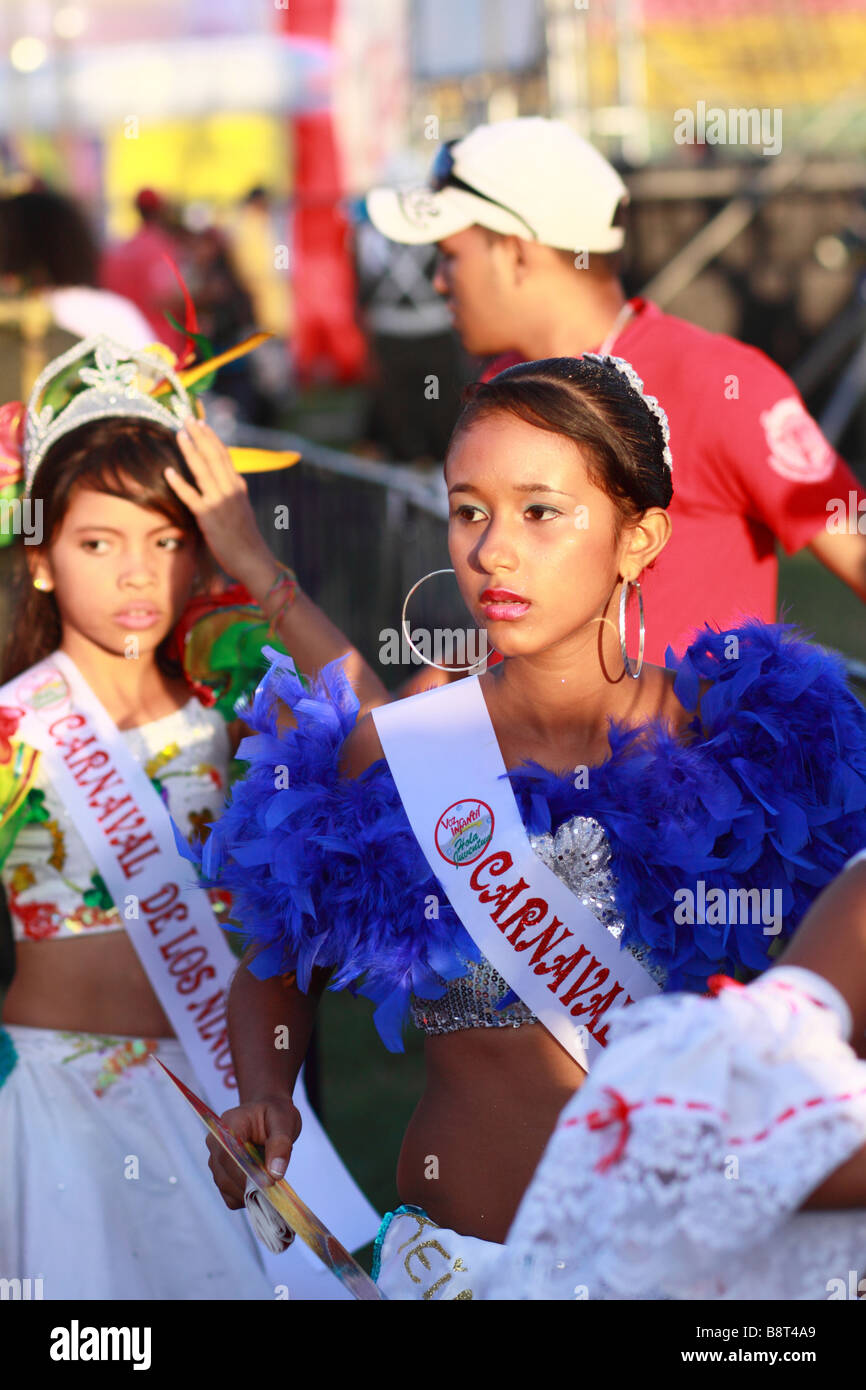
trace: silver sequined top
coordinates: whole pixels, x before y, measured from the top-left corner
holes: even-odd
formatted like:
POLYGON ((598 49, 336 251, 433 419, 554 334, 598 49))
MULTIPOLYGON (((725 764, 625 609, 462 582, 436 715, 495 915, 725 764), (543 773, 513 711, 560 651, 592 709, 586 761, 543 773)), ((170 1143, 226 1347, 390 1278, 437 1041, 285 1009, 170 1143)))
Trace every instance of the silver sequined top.
MULTIPOLYGON (((555 834, 529 835, 530 845, 535 853, 617 939, 621 936, 625 924, 617 911, 615 895, 616 880, 610 868, 611 850, 604 828, 592 817, 576 816, 559 828, 555 834)), ((538 1021, 527 1005, 518 1000, 498 1010, 496 1004, 510 991, 507 982, 486 958, 478 962, 466 962, 470 968, 465 976, 452 982, 439 1000, 426 1000, 412 996, 412 1015, 416 1026, 427 1034, 440 1034, 475 1028, 517 1026, 538 1021)), ((633 951, 639 960, 644 953, 633 951)), ((655 970, 651 974, 663 981, 655 970)))

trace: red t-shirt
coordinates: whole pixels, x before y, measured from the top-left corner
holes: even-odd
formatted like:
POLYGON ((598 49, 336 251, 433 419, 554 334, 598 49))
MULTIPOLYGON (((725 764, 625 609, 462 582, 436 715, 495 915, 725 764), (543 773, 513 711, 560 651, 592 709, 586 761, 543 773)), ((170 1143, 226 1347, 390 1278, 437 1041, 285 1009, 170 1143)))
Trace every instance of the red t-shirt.
MULTIPOLYGON (((664 313, 655 304, 634 299, 635 312, 611 350, 633 364, 649 394, 656 396, 668 415, 673 463, 672 536, 653 568, 641 576, 646 618, 646 661, 662 665, 668 644, 681 655, 695 629, 707 622, 725 631, 747 616, 775 622, 778 569, 774 541, 776 536, 790 555, 811 541, 826 526, 829 499, 842 499, 847 508, 849 490, 864 495, 858 481, 809 416, 791 379, 761 351, 664 313)), ((522 359, 513 354, 498 359, 484 372, 484 380, 522 359)))

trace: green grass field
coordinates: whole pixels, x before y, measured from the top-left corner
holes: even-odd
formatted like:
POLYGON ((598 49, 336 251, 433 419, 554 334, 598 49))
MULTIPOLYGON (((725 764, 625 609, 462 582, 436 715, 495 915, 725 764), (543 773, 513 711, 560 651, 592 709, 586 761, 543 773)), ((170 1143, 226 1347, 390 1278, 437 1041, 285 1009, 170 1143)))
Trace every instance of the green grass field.
MULTIPOLYGON (((403 1056, 386 1053, 372 1023, 372 1005, 345 995, 326 994, 320 1016, 320 1060, 325 1122, 337 1148, 372 1202, 382 1211, 396 1204, 395 1171, 403 1131, 420 1094, 423 1080, 423 1044, 420 1034, 411 1029, 403 1056)), ((780 604, 786 608, 788 620, 797 622, 819 642, 866 662, 866 611, 860 601, 805 551, 791 558, 783 558, 780 567, 780 604)))
POLYGON ((797 622, 821 644, 838 649, 850 656, 866 662, 866 609, 856 596, 821 565, 806 549, 793 556, 783 558, 780 564, 779 600, 789 620, 797 622))

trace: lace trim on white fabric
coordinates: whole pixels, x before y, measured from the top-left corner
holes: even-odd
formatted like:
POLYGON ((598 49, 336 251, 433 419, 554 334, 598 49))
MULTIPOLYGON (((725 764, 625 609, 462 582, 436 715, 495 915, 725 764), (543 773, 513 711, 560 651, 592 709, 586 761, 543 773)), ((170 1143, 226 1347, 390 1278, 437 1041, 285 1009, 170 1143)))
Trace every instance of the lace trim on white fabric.
POLYGON ((778 969, 745 988, 724 989, 717 1001, 676 994, 632 1007, 619 1016, 614 1040, 585 1085, 566 1107, 508 1236, 508 1270, 484 1296, 512 1298, 829 1298, 841 1282, 855 1288, 866 1265, 866 1212, 798 1212, 798 1208, 823 1179, 866 1142, 866 1069, 843 1040, 848 1008, 829 984, 806 970, 778 969))

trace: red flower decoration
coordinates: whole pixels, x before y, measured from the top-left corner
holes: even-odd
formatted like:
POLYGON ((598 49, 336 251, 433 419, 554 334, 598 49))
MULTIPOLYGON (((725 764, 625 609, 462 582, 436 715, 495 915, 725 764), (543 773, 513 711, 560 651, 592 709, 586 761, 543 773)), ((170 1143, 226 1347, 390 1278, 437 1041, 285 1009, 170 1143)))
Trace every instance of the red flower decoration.
POLYGON ((180 617, 168 641, 166 652, 169 659, 178 663, 183 669, 184 678, 202 704, 209 708, 215 706, 219 697, 218 692, 190 675, 184 656, 187 639, 192 629, 199 620, 225 607, 253 606, 252 597, 243 585, 235 584, 217 593, 210 593, 194 596, 189 602, 180 617))
POLYGON ((10 894, 10 903, 11 915, 18 918, 23 924, 24 935, 31 940, 41 940, 57 935, 61 926, 57 920, 57 910, 55 905, 49 902, 26 904, 21 903, 17 894, 10 894))
POLYGON ((8 763, 11 759, 12 753, 11 738, 16 732, 19 724, 24 714, 24 710, 14 707, 0 706, 0 763, 8 763))
POLYGON ((19 482, 23 474, 23 442, 26 407, 22 402, 10 402, 0 408, 0 488, 19 482))

